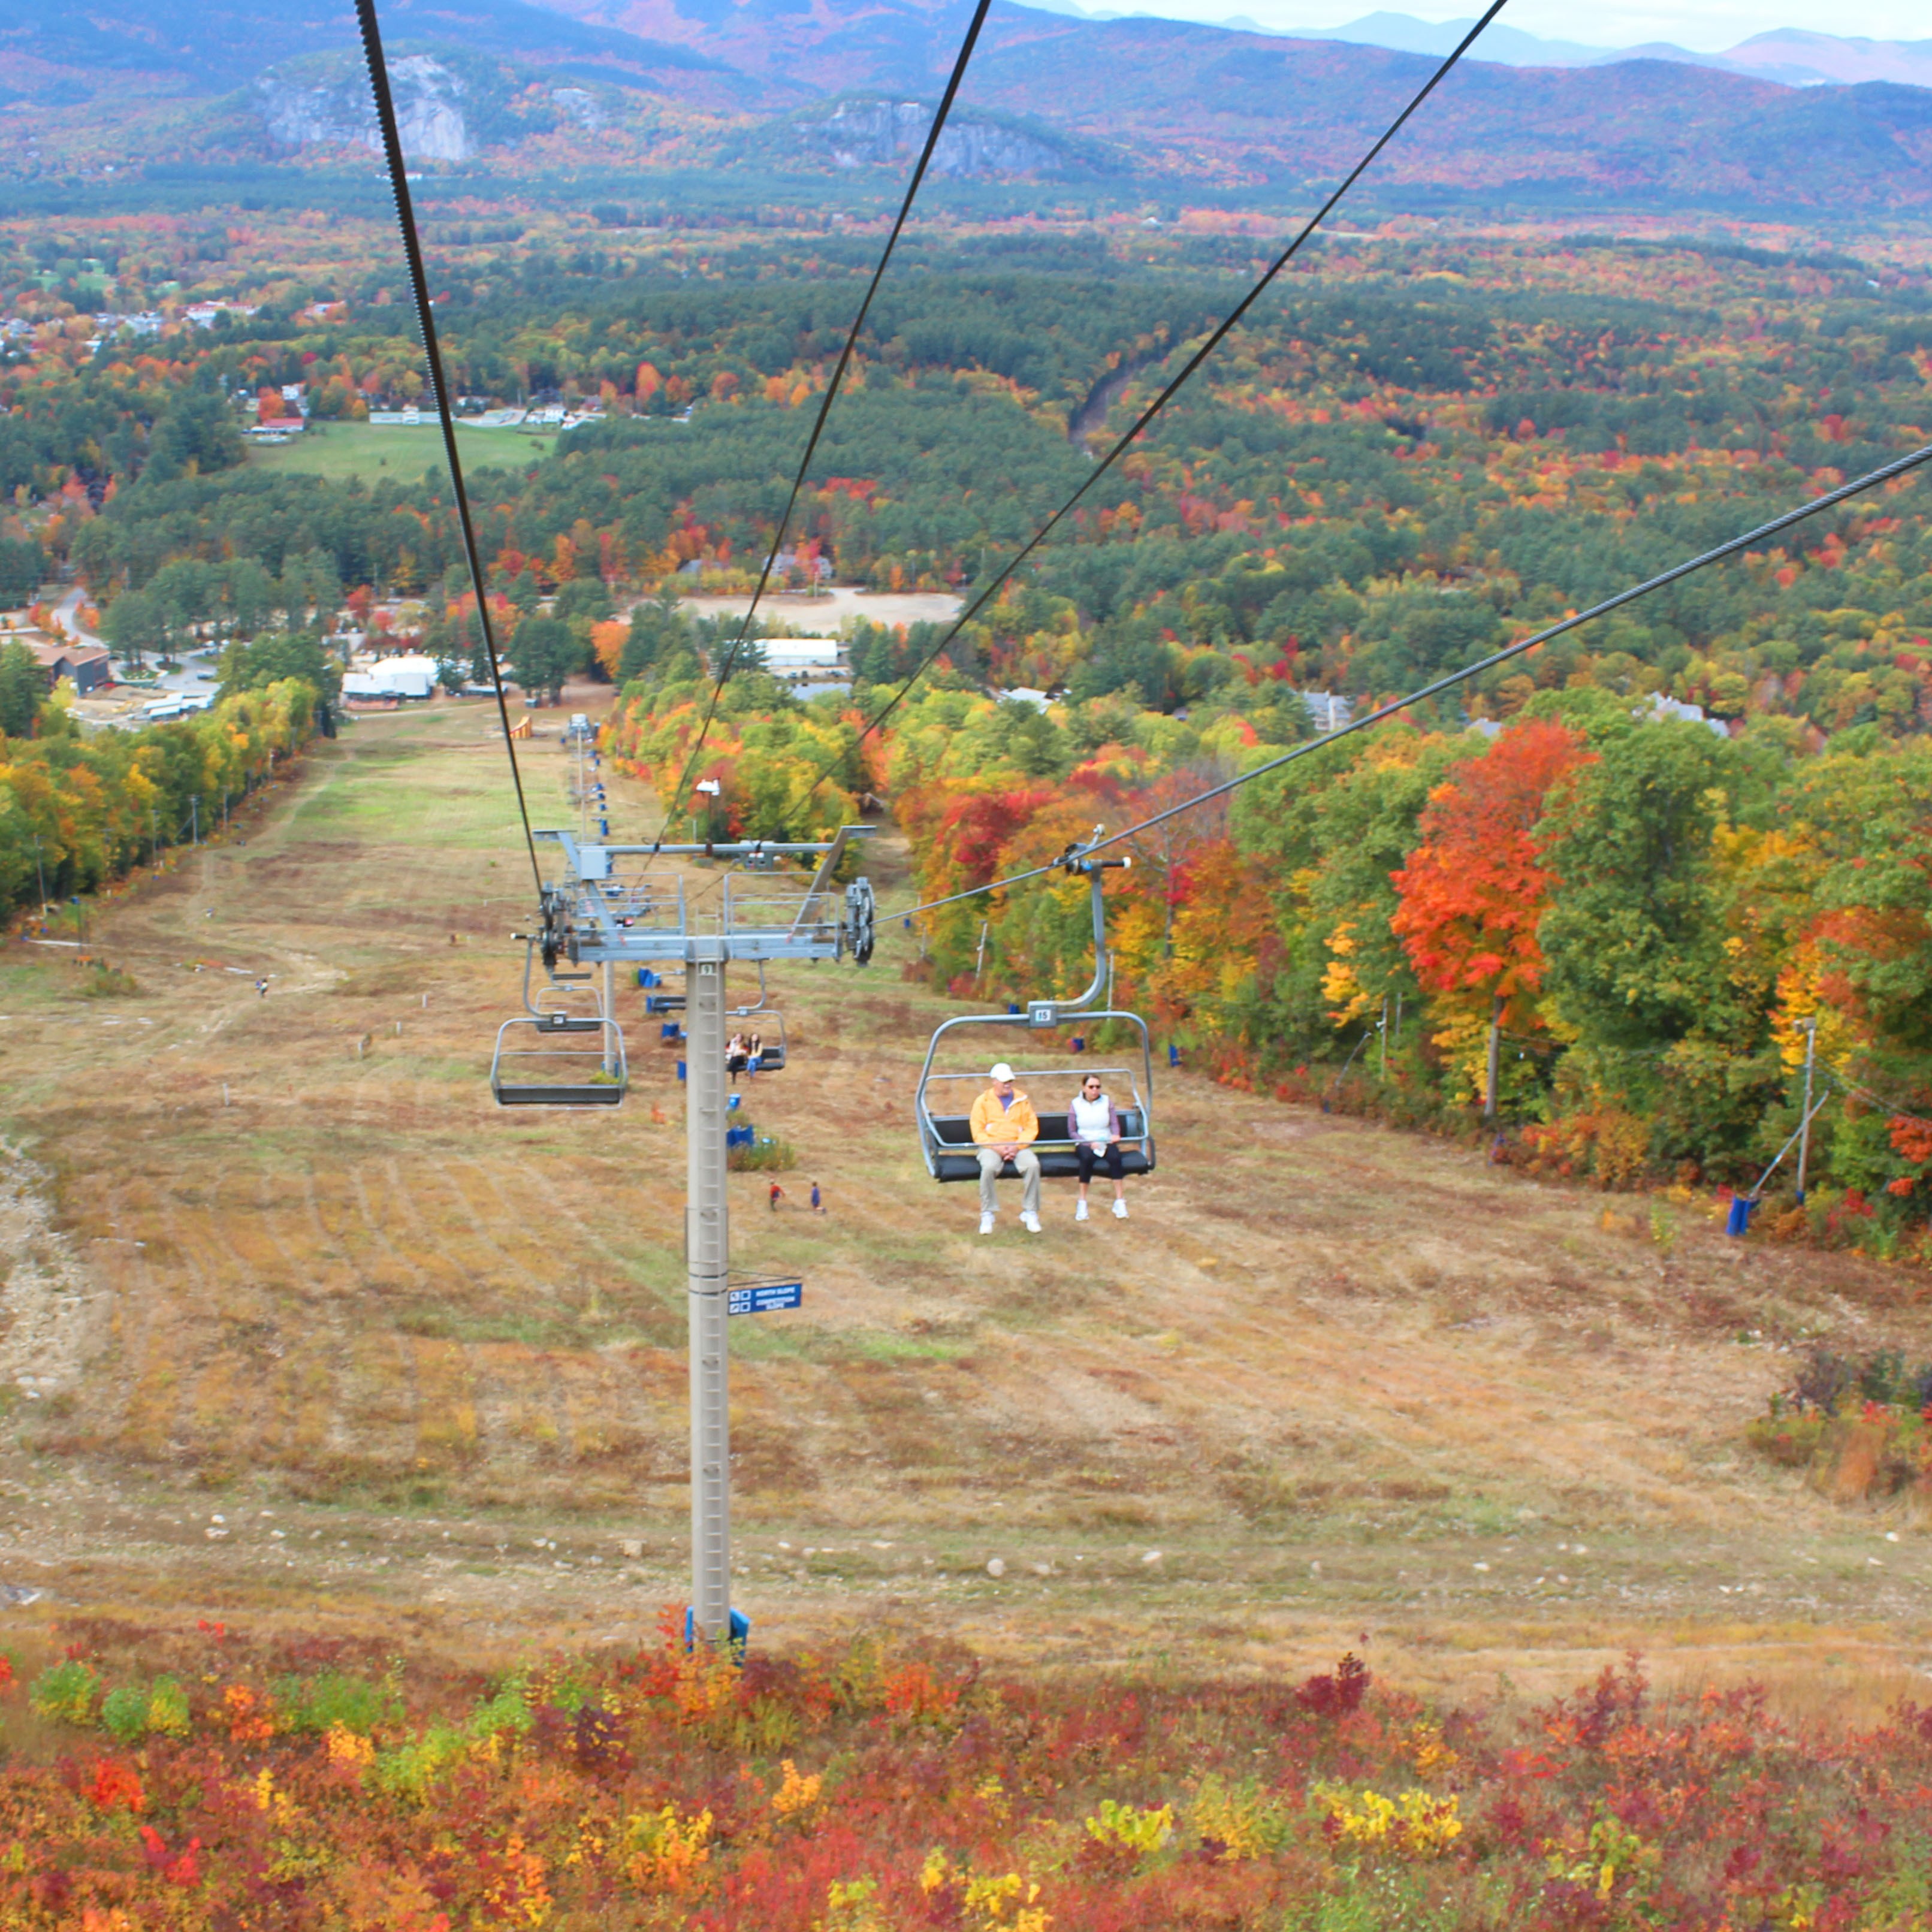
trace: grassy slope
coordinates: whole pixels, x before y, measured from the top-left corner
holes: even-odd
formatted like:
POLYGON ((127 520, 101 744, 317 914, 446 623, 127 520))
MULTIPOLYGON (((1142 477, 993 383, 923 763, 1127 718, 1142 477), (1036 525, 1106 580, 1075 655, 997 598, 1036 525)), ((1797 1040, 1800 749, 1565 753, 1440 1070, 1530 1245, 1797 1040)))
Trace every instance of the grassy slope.
MULTIPOLYGON (((1856 1684, 1875 1698, 1926 1636, 1922 1545, 1910 1523, 1839 1512, 1739 1454, 1736 1430, 1790 1365, 1739 1331, 1929 1344, 1909 1280, 1858 1262, 1737 1247, 1690 1222, 1669 1255, 1597 1198, 1533 1186, 1454 1149, 1222 1090, 1188 1073, 1163 1080, 1162 1172, 1132 1191, 1133 1220, 1072 1225, 1069 1189, 1049 1192, 1046 1234, 976 1240, 971 1192, 928 1182, 906 1124, 910 1082, 940 1002, 904 982, 896 921, 868 973, 821 966, 774 977, 790 1023, 794 1069, 756 1085, 746 1112, 801 1150, 793 1202, 820 1180, 832 1213, 767 1212, 760 1175, 736 1183, 736 1264, 803 1270, 806 1310, 734 1324, 734 1444, 742 1603, 776 1641, 846 1616, 908 1618, 1018 1655, 1312 1665, 1367 1631, 1378 1662, 1409 1682, 1564 1682, 1633 1643, 1687 1672, 1750 1664, 1804 1690, 1856 1684)), ((488 714, 478 705, 364 719, 267 802, 242 842, 191 854, 101 914, 110 955, 141 982, 136 999, 83 1002, 58 954, 0 954, 6 1118, 50 1176, 64 1238, 34 1226, 32 1192, 0 1202, 0 1242, 15 1256, 0 1375, 44 1376, 0 1437, 0 1570, 77 1600, 376 1628, 409 1620, 468 1645, 634 1629, 682 1588, 686 1515, 681 1100, 670 1060, 626 992, 635 1088, 615 1117, 507 1115, 491 1108, 484 1079, 494 1027, 514 1009, 528 879, 488 714)), ((562 760, 554 738, 529 752, 536 817, 560 822, 562 760)), ((642 802, 616 785, 619 830, 644 829, 642 802)))

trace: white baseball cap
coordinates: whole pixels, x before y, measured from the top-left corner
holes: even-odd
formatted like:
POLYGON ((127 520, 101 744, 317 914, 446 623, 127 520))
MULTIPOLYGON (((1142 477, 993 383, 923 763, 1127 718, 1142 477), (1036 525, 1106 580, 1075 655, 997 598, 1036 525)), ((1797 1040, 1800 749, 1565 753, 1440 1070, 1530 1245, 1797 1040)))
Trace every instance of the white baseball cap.
POLYGON ((1015 1077, 1012 1068, 1005 1062, 994 1064, 990 1070, 989 1078, 996 1082, 1011 1082, 1015 1077))

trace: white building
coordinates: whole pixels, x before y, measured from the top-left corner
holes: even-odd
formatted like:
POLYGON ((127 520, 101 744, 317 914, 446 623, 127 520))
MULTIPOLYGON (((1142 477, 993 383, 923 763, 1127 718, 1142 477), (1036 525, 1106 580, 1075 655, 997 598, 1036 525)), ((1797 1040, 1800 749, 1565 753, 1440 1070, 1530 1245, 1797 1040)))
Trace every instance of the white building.
POLYGON ((840 662, 842 646, 836 638, 767 638, 758 640, 769 667, 773 672, 784 672, 811 668, 836 667, 840 662))
POLYGON ((436 661, 421 655, 403 655, 382 660, 370 670, 346 673, 343 679, 342 694, 344 699, 428 698, 434 694, 437 682, 436 661))

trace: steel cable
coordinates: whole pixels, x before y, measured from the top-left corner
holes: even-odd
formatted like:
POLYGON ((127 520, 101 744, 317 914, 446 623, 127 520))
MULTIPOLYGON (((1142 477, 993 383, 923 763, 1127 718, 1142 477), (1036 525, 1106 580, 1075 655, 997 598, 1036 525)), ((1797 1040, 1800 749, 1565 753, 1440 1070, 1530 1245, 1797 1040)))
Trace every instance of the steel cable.
POLYGON ((454 417, 408 184, 406 167, 374 0, 356 0, 357 13, 430 377, 436 404, 468 566, 488 660, 526 844, 539 897, 544 886, 508 715, 506 692, 488 609, 483 570, 457 446, 454 417))
MULTIPOLYGON (((1234 308, 1216 327, 1172 379, 1027 543, 1011 557, 901 683, 891 698, 862 727, 855 745, 860 745, 894 712, 915 683, 1108 471, 1230 333, 1460 59, 1506 3, 1504 0, 1492 0, 1491 4, 1234 308)), ((820 771, 812 781, 812 790, 836 769, 837 760, 820 771)))
POLYGON ((745 618, 718 671, 704 718, 667 804, 658 836, 651 850, 653 859, 660 848, 703 748, 726 683, 748 635, 784 539, 831 407, 840 390, 875 297, 946 124, 992 2, 979 0, 886 242, 818 409, 745 618))
MULTIPOLYGON (((1329 746, 1523 655, 1546 642, 1781 532, 1803 520, 1880 485, 1911 473, 1932 460, 1930 443, 1698 555, 1528 635, 1472 664, 1387 703, 1349 723, 1126 828, 1102 836, 1085 850, 1096 850, 1129 838, 1329 746)), ((1039 878, 1058 869, 1057 862, 880 916, 904 919, 1039 878)))

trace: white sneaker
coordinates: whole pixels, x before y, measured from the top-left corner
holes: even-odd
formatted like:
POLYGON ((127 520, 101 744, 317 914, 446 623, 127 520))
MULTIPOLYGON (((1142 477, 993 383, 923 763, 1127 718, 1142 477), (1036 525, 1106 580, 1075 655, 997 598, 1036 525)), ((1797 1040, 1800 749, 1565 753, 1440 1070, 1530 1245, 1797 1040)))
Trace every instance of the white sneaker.
POLYGON ((980 1220, 979 1232, 982 1236, 991 1234, 994 1230, 997 1216, 991 1212, 982 1212, 980 1220))
POLYGON ((1112 1210, 1114 1217, 1123 1220, 1128 1218, 1127 1210, 1124 1200, 1117 1198, 1112 1204, 1112 1210))
POLYGON ((1088 1204, 1084 1199, 1078 1202, 1074 1217, 1076 1222, 1085 1222, 1088 1218, 1088 1204))
POLYGON ((1037 1214, 1023 1210, 1021 1217, 1022 1226, 1029 1233, 1039 1234, 1042 1230, 1037 1214))

